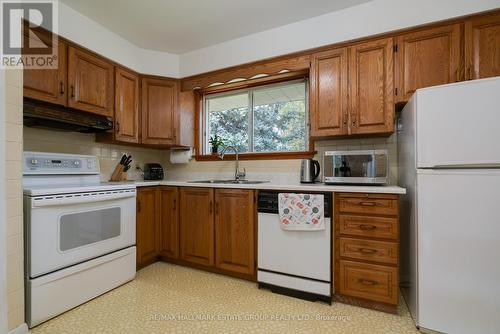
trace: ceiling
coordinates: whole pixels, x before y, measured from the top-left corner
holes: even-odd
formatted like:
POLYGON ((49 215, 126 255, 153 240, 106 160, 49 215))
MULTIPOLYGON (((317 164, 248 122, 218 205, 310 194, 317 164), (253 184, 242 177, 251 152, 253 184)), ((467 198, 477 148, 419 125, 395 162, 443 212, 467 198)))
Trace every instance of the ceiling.
POLYGON ((97 22, 141 48, 180 54, 251 34, 335 11, 369 1, 369 0, 214 0, 83 0, 59 0, 73 9, 97 22))

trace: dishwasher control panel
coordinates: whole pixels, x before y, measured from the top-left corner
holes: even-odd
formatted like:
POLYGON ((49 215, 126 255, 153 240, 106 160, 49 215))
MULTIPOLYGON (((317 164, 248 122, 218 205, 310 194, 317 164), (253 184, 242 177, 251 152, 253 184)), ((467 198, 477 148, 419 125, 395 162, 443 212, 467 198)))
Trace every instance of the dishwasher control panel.
MULTIPOLYGON (((265 213, 278 213, 278 209, 279 203, 278 199, 279 191, 259 191, 257 207, 258 212, 265 213)), ((327 218, 332 216, 332 193, 312 192, 307 193, 314 194, 320 194, 324 195, 324 211, 327 218)), ((291 191, 286 193, 292 193, 291 191)))

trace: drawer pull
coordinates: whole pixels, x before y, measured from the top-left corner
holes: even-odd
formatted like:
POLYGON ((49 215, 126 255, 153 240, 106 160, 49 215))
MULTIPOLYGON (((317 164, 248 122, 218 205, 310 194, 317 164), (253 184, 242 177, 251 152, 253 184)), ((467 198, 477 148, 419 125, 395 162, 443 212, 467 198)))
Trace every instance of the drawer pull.
POLYGON ((359 204, 363 206, 368 206, 373 207, 377 205, 377 203, 375 202, 360 202, 359 204))
POLYGON ((359 225, 359 227, 361 230, 369 231, 370 230, 375 230, 376 228, 376 226, 374 225, 363 224, 359 225))
POLYGON ((376 282, 378 281, 363 279, 359 279, 358 282, 364 285, 367 285, 374 286, 380 283, 376 282))
POLYGON ((378 251, 374 249, 364 248, 360 248, 357 250, 361 253, 366 254, 376 254, 377 252, 378 251))

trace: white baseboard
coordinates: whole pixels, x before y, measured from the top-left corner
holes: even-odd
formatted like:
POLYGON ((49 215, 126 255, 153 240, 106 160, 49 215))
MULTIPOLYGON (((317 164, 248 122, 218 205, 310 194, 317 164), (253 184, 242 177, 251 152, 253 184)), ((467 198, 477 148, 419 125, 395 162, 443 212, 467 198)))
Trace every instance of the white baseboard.
POLYGON ((24 323, 9 331, 8 334, 28 334, 29 332, 28 327, 26 323, 24 323))

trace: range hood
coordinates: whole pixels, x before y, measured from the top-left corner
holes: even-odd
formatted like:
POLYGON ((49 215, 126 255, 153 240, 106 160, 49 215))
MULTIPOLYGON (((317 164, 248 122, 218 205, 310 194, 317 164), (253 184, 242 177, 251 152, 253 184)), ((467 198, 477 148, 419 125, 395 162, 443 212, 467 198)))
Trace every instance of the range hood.
POLYGON ((107 117, 84 112, 65 107, 24 98, 23 105, 23 113, 24 125, 30 127, 37 127, 84 133, 94 133, 107 131, 113 128, 113 123, 111 119, 107 117))

